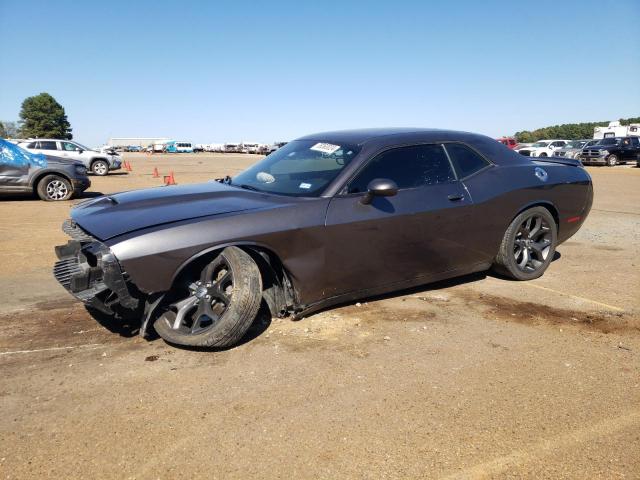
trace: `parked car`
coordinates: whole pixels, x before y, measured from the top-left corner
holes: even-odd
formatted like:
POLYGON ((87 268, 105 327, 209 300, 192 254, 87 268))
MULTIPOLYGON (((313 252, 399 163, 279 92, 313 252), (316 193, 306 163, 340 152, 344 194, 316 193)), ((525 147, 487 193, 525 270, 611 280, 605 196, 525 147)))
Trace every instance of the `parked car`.
POLYGON ((443 130, 373 129, 322 133, 298 138, 234 177, 206 183, 126 192, 93 199, 77 205, 63 228, 73 239, 56 250, 55 276, 66 289, 93 308, 115 316, 140 315, 144 310, 143 335, 153 322, 155 330, 169 342, 182 345, 229 346, 239 341, 255 318, 263 299, 273 315, 300 317, 338 303, 492 268, 515 280, 530 280, 542 275, 554 257, 555 247, 575 234, 589 213, 593 196, 591 178, 578 161, 567 159, 529 159, 499 146, 494 139, 480 135, 443 130))
POLYGON ((546 157, 553 156, 557 150, 564 147, 569 142, 566 140, 542 140, 532 144, 531 146, 527 147, 516 148, 515 151, 525 156, 538 157, 546 157))
POLYGON ((583 148, 598 144, 599 140, 593 140, 585 139, 583 140, 576 140, 570 141, 563 147, 555 151, 554 155, 559 157, 574 158, 578 158, 581 153, 583 148))
POLYGON ((511 137, 503 137, 496 139, 496 140, 511 149, 514 149, 518 147, 518 144, 515 138, 511 137))
POLYGON ((126 149, 123 149, 127 152, 133 152, 133 153, 142 151, 142 147, 137 145, 130 145, 124 148, 126 149))
POLYGON ((32 195, 36 194, 44 201, 58 201, 67 200, 87 189, 90 185, 86 167, 80 162, 57 157, 31 153, 8 141, 0 139, 0 194, 7 195, 25 194, 32 195))
POLYGON ((121 169, 121 160, 120 156, 114 153, 99 152, 88 148, 74 141, 69 140, 49 139, 31 139, 20 144, 21 147, 32 153, 41 153, 47 155, 61 157, 82 162, 88 170, 97 175, 102 176, 107 175, 109 171, 121 169))
POLYGON ((583 164, 588 165, 601 165, 614 166, 620 163, 636 162, 640 157, 640 138, 636 136, 628 136, 626 137, 609 137, 599 140, 598 144, 583 149, 579 157, 583 164))
POLYGON ((165 144, 164 151, 167 153, 193 153, 193 148, 191 142, 177 141, 170 141, 165 144))

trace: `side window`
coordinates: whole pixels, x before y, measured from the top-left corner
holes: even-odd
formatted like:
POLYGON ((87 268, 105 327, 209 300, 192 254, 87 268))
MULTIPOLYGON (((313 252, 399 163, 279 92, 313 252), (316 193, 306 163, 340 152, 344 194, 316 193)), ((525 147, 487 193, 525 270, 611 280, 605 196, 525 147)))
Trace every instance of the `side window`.
POLYGON ((36 149, 37 147, 37 143, 39 142, 32 142, 28 144, 27 144, 25 148, 30 149, 36 149))
POLYGON ((638 146, 640 145, 640 139, 637 137, 631 137, 631 141, 632 145, 637 147, 638 146))
POLYGON ((490 164, 485 159, 463 144, 452 143, 450 144, 446 144, 446 148, 459 178, 464 178, 480 170, 490 164))
POLYGON ((78 148, 75 144, 68 142, 61 142, 62 146, 62 150, 67 151, 74 151, 78 148))
POLYGON ((369 162, 351 183, 348 192, 353 193, 366 192, 370 181, 377 178, 384 178, 393 180, 397 184, 399 189, 405 189, 418 187, 426 185, 450 182, 456 180, 442 145, 430 144, 396 148, 382 153, 369 162))
POLYGON ((57 146, 55 141, 39 141, 38 143, 38 147, 36 148, 43 150, 57 150, 57 146))

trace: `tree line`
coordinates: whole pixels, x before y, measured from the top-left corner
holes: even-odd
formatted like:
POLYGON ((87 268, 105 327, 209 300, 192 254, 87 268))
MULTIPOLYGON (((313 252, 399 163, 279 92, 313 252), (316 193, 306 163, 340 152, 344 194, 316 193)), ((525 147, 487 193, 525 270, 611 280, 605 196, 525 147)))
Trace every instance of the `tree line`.
POLYGON ((20 120, 17 122, 0 122, 0 138, 45 138, 72 139, 72 129, 67 117, 64 107, 56 101, 54 97, 47 93, 42 93, 38 95, 26 98, 22 104, 20 114, 20 120))
MULTIPOLYGON (((532 131, 524 131, 516 132, 514 136, 519 143, 529 143, 546 139, 583 139, 592 138, 595 126, 606 126, 610 123, 606 121, 604 122, 572 123, 540 128, 532 131)), ((640 117, 634 117, 620 120, 621 125, 628 125, 631 123, 640 123, 640 117)))

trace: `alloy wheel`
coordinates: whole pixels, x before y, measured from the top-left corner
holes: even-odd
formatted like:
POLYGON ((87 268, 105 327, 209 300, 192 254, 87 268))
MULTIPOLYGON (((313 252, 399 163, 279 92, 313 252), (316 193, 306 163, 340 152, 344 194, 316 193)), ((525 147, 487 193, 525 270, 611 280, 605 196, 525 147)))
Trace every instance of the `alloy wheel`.
POLYGON ((552 235, 551 228, 546 219, 539 215, 534 214, 524 220, 517 231, 514 241, 513 254, 518 268, 522 271, 528 273, 534 272, 541 268, 547 260, 552 244, 552 235))
POLYGON ((47 184, 46 191, 48 197, 53 200, 60 200, 65 199, 69 192, 67 185, 63 181, 59 180, 52 180, 47 184))
POLYGON ((200 279, 189 285, 190 296, 170 305, 166 318, 172 329, 188 335, 197 335, 213 327, 225 313, 230 304, 233 290, 233 273, 228 263, 221 255, 214 260, 202 271, 200 279))
POLYGON ((104 175, 107 173, 108 169, 105 163, 103 162, 98 162, 94 164, 93 170, 95 174, 100 175, 104 175))

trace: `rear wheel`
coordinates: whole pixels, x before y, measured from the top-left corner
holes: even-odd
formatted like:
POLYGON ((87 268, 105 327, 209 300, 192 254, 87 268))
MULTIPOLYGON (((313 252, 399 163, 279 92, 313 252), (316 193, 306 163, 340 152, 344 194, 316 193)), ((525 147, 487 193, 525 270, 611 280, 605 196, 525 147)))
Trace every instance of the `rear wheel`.
POLYGON ((97 160, 92 163, 92 172, 97 175, 100 176, 104 176, 108 174, 109 168, 109 167, 106 161, 102 160, 97 160))
POLYGON ((610 155, 606 157, 606 165, 612 167, 618 164, 618 159, 616 155, 614 154, 610 154, 610 155))
POLYGON ((253 322, 258 312, 262 296, 262 285, 260 272, 255 262, 247 253, 236 247, 227 247, 200 272, 198 280, 190 284, 188 288, 189 292, 187 296, 171 304, 155 323, 155 329, 162 338, 171 343, 188 346, 226 347, 235 344, 242 338, 253 322))
POLYGON ((554 218, 545 207, 533 207, 523 212, 515 218, 507 229, 494 264, 494 269, 499 273, 516 280, 530 280, 540 277, 545 271, 552 260, 557 242, 557 228, 554 218))
POLYGON ((68 200, 73 195, 73 189, 71 183, 64 177, 57 175, 47 175, 39 181, 36 189, 39 197, 43 200, 48 201, 61 201, 68 200))

